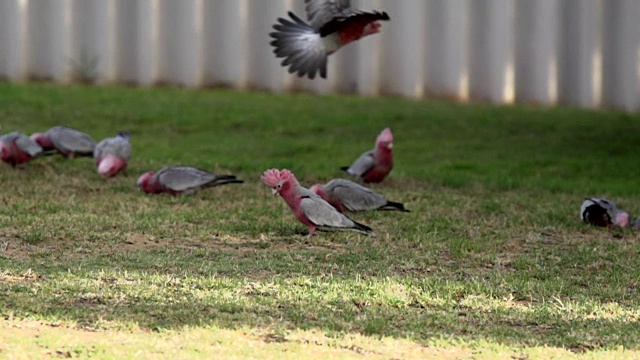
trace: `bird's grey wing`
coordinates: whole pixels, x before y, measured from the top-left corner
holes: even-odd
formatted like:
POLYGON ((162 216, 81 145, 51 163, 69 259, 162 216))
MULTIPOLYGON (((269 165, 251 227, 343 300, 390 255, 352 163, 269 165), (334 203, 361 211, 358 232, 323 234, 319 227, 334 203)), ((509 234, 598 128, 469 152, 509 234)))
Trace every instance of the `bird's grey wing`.
POLYGON ((56 148, 65 151, 77 152, 80 153, 93 154, 96 145, 94 140, 87 134, 75 129, 63 127, 55 127, 50 130, 48 134, 49 138, 56 148))
POLYGON ((363 175, 372 168, 373 168, 375 164, 375 160, 374 156, 375 152, 373 149, 362 154, 347 170, 348 173, 354 176, 358 176, 359 177, 363 175))
POLYGON ((169 167, 161 169, 156 175, 159 183, 168 188, 175 191, 182 191, 203 186, 215 180, 216 176, 203 170, 191 167, 179 166, 169 167))
POLYGON ((334 183, 331 187, 331 190, 335 196, 339 198, 347 209, 351 211, 361 211, 374 210, 386 205, 387 201, 380 195, 370 189, 353 182, 346 180, 334 183))
POLYGON ((308 20, 317 33, 326 24, 333 20, 337 16, 347 16, 351 11, 350 0, 305 0, 305 8, 308 20))
POLYGON ((355 226, 354 222, 339 212, 327 202, 314 194, 303 197, 300 203, 300 207, 307 218, 317 226, 333 228, 350 228, 355 226))
POLYGON ((16 138, 15 142, 19 149, 23 151, 33 157, 37 156, 41 154, 43 150, 41 146, 36 142, 26 135, 23 135, 16 138))

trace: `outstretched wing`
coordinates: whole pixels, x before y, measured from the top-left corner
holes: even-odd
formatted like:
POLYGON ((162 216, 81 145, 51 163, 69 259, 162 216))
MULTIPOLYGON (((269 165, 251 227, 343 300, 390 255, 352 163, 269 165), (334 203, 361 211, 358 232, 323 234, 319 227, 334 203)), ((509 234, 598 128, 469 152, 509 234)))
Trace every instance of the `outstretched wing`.
POLYGON ((350 0, 305 0, 307 16, 308 20, 316 32, 320 32, 323 26, 332 21, 336 17, 342 17, 347 16, 352 12, 350 2, 350 0))

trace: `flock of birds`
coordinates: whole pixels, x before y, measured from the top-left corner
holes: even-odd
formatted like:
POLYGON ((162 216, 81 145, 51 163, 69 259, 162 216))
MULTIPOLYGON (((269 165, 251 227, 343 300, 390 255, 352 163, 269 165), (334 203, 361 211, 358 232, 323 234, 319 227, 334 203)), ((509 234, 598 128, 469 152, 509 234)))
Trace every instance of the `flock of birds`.
MULTIPOLYGON (((273 27, 276 31, 271 33, 273 50, 277 57, 284 58, 282 66, 288 67, 288 71, 302 77, 307 76, 312 79, 318 74, 325 79, 327 74, 328 56, 350 43, 380 31, 380 21, 390 20, 388 13, 376 11, 367 12, 351 8, 349 0, 304 0, 308 23, 291 12, 287 13, 292 20, 280 18, 273 27)), ((369 234, 372 229, 351 219, 343 214, 347 211, 392 210, 407 211, 401 203, 387 201, 383 196, 360 184, 346 179, 334 179, 325 184, 316 184, 308 188, 302 187, 290 170, 269 169, 262 174, 261 180, 283 198, 298 220, 308 227, 310 237, 317 230, 351 230, 369 234)), ((57 125, 44 133, 38 133, 28 136, 17 131, 0 136, 0 159, 14 167, 39 157, 59 153, 66 157, 91 156, 95 159, 98 173, 105 177, 113 177, 126 169, 131 153, 130 133, 121 132, 96 144, 90 136, 76 129, 57 125)), ((145 193, 193 194, 205 188, 226 184, 244 182, 233 175, 217 175, 191 166, 169 166, 156 172, 150 171, 140 176, 136 185, 145 193)), ((362 154, 351 166, 342 169, 364 183, 381 183, 393 167, 393 135, 387 127, 377 138, 375 148, 362 154)), ((585 223, 605 227, 630 227, 631 216, 628 212, 618 209, 611 200, 598 198, 587 198, 581 206, 580 217, 585 223)), ((632 226, 640 231, 640 216, 632 226)))
MULTIPOLYGON (((372 228, 354 221, 343 213, 348 211, 352 212, 378 210, 393 210, 407 212, 403 204, 386 200, 383 196, 360 184, 346 179, 334 179, 325 184, 316 184, 309 188, 302 187, 290 170, 268 169, 260 176, 264 183, 273 189, 273 193, 282 197, 292 210, 296 218, 309 228, 309 236, 313 236, 316 229, 325 231, 340 230, 350 230, 367 234, 372 232, 372 228)), ((106 178, 113 177, 125 171, 132 152, 129 132, 122 132, 96 143, 91 136, 77 129, 64 126, 56 126, 42 133, 35 133, 30 136, 17 131, 0 136, 0 159, 13 167, 24 166, 32 160, 45 156, 60 154, 66 158, 85 157, 94 157, 98 174, 106 178)), ((220 185, 245 182, 232 175, 218 175, 192 166, 169 166, 156 171, 150 171, 143 174, 137 179, 137 186, 143 192, 153 194, 167 193, 173 195, 187 195, 194 194, 203 189, 220 185)), ((341 168, 362 183, 381 183, 393 169, 393 135, 390 128, 386 128, 377 137, 374 149, 365 152, 350 166, 341 168)))

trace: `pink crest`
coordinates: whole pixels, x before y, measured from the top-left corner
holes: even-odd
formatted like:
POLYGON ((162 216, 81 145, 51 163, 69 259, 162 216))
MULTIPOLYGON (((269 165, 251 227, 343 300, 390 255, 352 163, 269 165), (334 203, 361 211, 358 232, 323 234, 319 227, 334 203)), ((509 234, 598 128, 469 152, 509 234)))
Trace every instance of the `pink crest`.
POLYGON ((261 177, 261 180, 267 185, 272 188, 276 187, 279 183, 288 181, 296 177, 287 169, 280 170, 276 169, 270 169, 265 171, 261 177))
POLYGON ((377 139, 377 143, 386 142, 388 143, 392 143, 393 141, 393 135, 390 128, 385 128, 380 134, 377 139))
POLYGON ((261 179, 267 186, 272 187, 272 188, 277 186, 277 185, 280 180, 280 171, 277 169, 270 169, 265 171, 261 177, 261 179))

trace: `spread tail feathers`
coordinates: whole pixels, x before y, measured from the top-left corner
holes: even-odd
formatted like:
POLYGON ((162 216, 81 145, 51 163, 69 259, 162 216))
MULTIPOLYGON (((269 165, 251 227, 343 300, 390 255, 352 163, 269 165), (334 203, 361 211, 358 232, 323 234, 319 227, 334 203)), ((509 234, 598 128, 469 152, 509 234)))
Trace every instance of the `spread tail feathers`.
POLYGON ((272 26, 276 31, 269 34, 274 40, 269 43, 274 47, 274 52, 278 58, 284 58, 281 65, 286 67, 289 66, 288 73, 296 73, 300 77, 308 76, 311 80, 315 78, 316 73, 319 73, 322 78, 326 78, 328 55, 325 46, 321 37, 313 28, 290 11, 289 15, 293 21, 282 18, 277 19, 279 23, 272 26))

